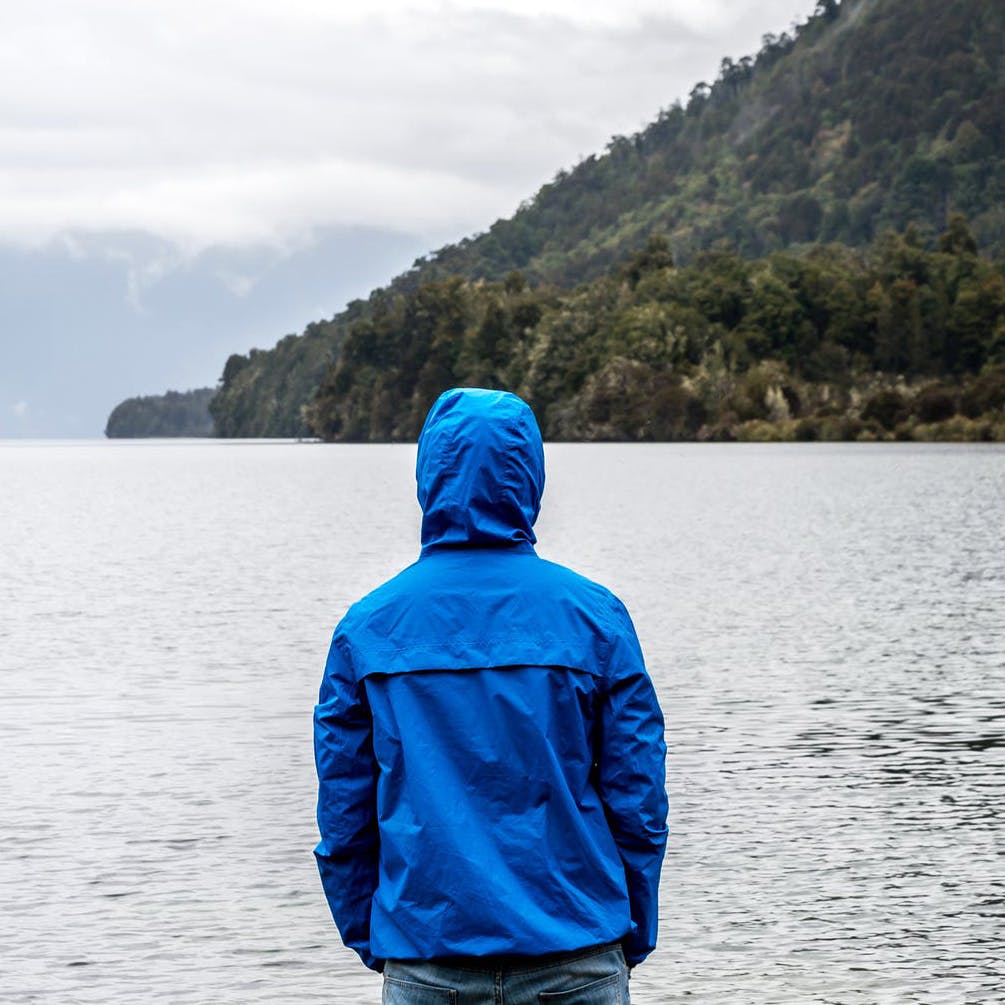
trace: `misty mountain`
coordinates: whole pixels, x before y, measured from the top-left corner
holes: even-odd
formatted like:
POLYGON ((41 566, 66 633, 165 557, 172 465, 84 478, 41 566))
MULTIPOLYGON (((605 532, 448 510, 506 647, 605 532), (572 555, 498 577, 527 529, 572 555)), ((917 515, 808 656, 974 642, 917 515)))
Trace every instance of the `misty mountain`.
POLYGON ((319 232, 312 243, 289 253, 273 248, 213 248, 186 259, 170 245, 142 234, 85 234, 34 250, 0 246, 0 437, 100 436, 113 404, 127 397, 162 393, 167 386, 182 390, 216 384, 228 355, 251 345, 272 345, 280 333, 301 330, 304 317, 329 316, 413 259, 424 243, 417 236, 373 229, 349 228, 319 232))

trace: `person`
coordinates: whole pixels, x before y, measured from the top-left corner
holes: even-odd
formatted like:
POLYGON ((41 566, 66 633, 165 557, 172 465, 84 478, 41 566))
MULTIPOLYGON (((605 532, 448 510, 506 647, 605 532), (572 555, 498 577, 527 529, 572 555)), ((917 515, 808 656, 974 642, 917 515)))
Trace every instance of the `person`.
POLYGON ((419 560, 351 607, 334 630, 315 714, 315 751, 319 781, 317 862, 328 903, 343 940, 371 969, 384 972, 383 1001, 392 1005, 526 1005, 552 1001, 572 1005, 629 1002, 628 971, 654 949, 657 934, 658 885, 667 836, 664 721, 630 617, 621 602, 605 588, 536 555, 534 530, 545 480, 542 438, 530 407, 512 393, 481 389, 452 389, 437 398, 420 433, 416 467, 422 543, 419 560))

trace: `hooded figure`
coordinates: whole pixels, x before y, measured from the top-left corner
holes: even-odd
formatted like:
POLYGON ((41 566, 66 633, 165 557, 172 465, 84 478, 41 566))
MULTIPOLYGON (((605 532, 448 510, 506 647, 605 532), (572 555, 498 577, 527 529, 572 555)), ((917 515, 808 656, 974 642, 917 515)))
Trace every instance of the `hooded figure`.
POLYGON ((386 961, 542 957, 619 943, 630 967, 648 956, 656 942, 658 882, 666 839, 663 720, 627 610, 607 589, 536 555, 534 528, 545 482, 541 435, 529 406, 511 393, 454 388, 434 403, 418 441, 417 493, 423 512, 419 560, 350 608, 334 632, 315 716, 320 841, 315 851, 327 900, 343 939, 371 969, 382 970, 386 961))

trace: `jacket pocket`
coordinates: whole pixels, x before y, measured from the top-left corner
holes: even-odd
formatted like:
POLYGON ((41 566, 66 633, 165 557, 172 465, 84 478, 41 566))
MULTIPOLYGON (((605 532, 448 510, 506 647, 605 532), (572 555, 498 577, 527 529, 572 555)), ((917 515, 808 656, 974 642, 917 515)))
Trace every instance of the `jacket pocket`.
POLYGON ((626 987, 625 973, 619 972, 574 989, 556 992, 539 992, 539 1005, 630 1005, 626 987))

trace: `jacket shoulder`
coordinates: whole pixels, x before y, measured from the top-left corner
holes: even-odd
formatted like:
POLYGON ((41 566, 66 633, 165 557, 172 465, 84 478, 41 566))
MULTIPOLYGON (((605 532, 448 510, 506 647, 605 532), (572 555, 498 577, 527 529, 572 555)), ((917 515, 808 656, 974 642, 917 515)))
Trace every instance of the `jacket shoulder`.
POLYGON ((608 616, 612 621, 612 627, 619 629, 623 614, 627 614, 626 608, 617 595, 604 585, 582 574, 567 566, 545 559, 539 559, 540 563, 557 583, 563 583, 567 588, 580 596, 584 604, 592 604, 601 616, 608 616))
POLYGON ((438 668, 447 669, 516 665, 577 666, 604 678, 611 672, 614 658, 626 640, 634 640, 634 630, 621 602, 605 587, 567 567, 538 557, 536 553, 466 549, 423 557, 354 604, 336 628, 335 641, 361 678, 369 674, 438 668))
POLYGON ((354 629, 367 622, 374 613, 397 603, 416 589, 420 562, 416 561, 407 566, 351 604, 335 628, 335 637, 351 634, 354 629))

